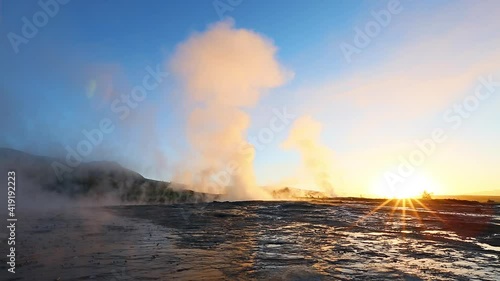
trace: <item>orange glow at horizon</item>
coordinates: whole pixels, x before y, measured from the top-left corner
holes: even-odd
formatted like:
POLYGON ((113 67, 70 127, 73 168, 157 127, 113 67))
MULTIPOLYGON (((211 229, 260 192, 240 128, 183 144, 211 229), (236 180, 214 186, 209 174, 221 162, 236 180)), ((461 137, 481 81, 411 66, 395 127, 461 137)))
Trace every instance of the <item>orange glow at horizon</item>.
POLYGON ((442 191, 441 185, 435 180, 431 177, 425 174, 421 173, 415 173, 415 174, 403 180, 405 181, 396 185, 392 186, 387 182, 383 176, 376 181, 372 184, 371 189, 372 193, 378 197, 392 199, 403 199, 420 198, 424 192, 433 193, 438 193, 442 191))

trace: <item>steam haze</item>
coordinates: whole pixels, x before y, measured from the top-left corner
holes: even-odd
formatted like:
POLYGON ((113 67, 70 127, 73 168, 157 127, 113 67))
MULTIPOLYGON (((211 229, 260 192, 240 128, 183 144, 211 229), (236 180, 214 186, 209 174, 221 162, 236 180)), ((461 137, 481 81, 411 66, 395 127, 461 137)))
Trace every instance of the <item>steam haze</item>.
POLYGON ((262 199, 267 197, 266 193, 257 188, 253 166, 255 150, 246 140, 246 133, 251 121, 245 109, 255 106, 266 90, 282 85, 290 75, 275 58, 276 48, 270 40, 250 30, 234 28, 232 21, 224 21, 211 26, 205 32, 195 34, 178 46, 170 64, 171 72, 182 81, 184 98, 192 108, 188 115, 186 133, 195 157, 187 168, 190 176, 189 183, 197 190, 223 192, 227 186, 227 195, 229 199, 262 199))
POLYGON ((321 143, 320 136, 322 129, 321 123, 306 115, 301 117, 295 121, 288 137, 282 145, 286 149, 293 149, 298 150, 301 156, 302 163, 302 167, 305 172, 305 177, 311 179, 315 185, 315 189, 319 190, 330 196, 334 196, 334 189, 335 181, 334 172, 336 172, 333 161, 334 157, 334 152, 327 146, 321 143))

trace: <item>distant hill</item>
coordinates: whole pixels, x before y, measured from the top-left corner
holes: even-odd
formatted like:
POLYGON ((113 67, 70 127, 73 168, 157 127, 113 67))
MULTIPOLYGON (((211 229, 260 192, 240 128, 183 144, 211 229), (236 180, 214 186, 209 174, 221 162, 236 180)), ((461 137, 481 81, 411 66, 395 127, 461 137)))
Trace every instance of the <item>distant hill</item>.
POLYGON ((0 171, 6 176, 8 170, 15 170, 17 185, 25 191, 29 189, 29 193, 45 192, 54 193, 74 199, 83 198, 91 198, 98 200, 105 198, 114 197, 120 201, 134 203, 194 202, 199 201, 214 200, 218 196, 200 193, 189 190, 180 190, 172 188, 171 183, 147 179, 138 173, 125 168, 115 162, 103 161, 82 163, 70 172, 64 174, 63 178, 58 178, 52 166, 56 160, 64 164, 64 160, 49 157, 32 155, 21 151, 4 148, 0 148, 0 171))
POLYGON ((431 197, 438 199, 454 199, 471 201, 484 202, 488 202, 500 203, 500 196, 490 195, 436 195, 431 197))
POLYGON ((475 192, 467 195, 482 196, 500 196, 500 189, 495 189, 497 190, 489 190, 477 192, 475 192))

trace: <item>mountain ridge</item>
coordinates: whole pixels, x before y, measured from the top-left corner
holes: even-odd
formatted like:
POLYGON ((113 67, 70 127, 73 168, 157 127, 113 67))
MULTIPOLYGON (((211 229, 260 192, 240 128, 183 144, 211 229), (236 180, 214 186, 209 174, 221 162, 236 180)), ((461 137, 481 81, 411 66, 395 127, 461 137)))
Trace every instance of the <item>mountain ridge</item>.
POLYGON ((23 186, 32 186, 31 192, 45 191, 76 199, 84 197, 90 197, 97 200, 113 195, 118 201, 130 203, 160 203, 193 202, 215 200, 218 196, 187 190, 180 190, 172 188, 171 183, 149 179, 134 171, 123 167, 119 163, 111 161, 101 161, 83 162, 68 173, 65 173, 62 179, 57 176, 51 165, 56 161, 62 162, 57 158, 30 154, 23 151, 7 148, 0 148, 0 168, 5 171, 14 170, 19 181, 23 181, 23 186))

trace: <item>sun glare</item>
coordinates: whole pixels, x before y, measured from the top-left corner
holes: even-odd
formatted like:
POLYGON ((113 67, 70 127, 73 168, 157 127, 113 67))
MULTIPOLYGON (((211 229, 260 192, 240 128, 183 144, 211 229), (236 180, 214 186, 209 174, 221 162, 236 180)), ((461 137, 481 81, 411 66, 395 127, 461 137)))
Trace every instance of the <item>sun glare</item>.
POLYGON ((421 173, 417 173, 407 178, 403 178, 403 181, 396 184, 392 186, 387 182, 383 176, 374 183, 372 187, 372 191, 377 197, 402 199, 407 198, 420 198, 424 191, 432 193, 437 193, 440 191, 440 187, 438 183, 430 177, 421 173))

